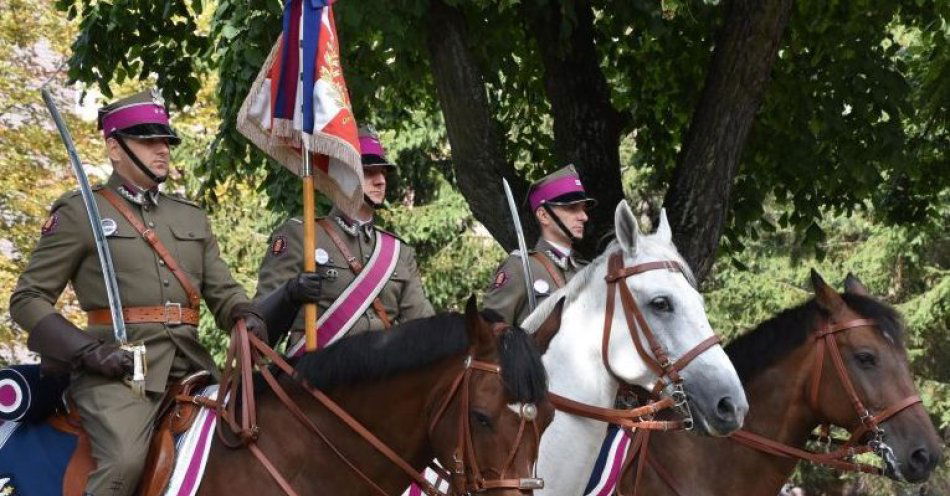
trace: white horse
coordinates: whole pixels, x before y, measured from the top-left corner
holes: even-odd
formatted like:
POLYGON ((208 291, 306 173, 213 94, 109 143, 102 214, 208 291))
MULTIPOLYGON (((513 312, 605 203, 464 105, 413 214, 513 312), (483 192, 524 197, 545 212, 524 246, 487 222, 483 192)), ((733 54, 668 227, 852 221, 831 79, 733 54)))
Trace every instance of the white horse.
MULTIPOLYGON (((536 330, 564 296, 560 329, 551 340, 543 356, 551 392, 595 407, 612 408, 620 385, 602 361, 602 341, 607 293, 606 277, 609 255, 622 250, 623 266, 628 267, 649 262, 669 260, 678 262, 685 271, 652 270, 632 275, 619 281, 630 289, 649 326, 673 362, 714 334, 705 313, 703 299, 695 287, 693 276, 672 242, 672 236, 665 212, 661 212, 659 227, 654 235, 643 235, 626 201, 621 201, 615 212, 615 239, 602 254, 538 307, 521 325, 529 332, 536 330)), ((724 436, 740 428, 748 407, 744 391, 731 362, 718 344, 696 357, 680 373, 697 431, 702 434, 724 436)), ((545 481, 544 495, 580 496, 584 492, 608 424, 558 411, 542 438, 538 463, 539 474, 545 481)), ((658 377, 637 352, 618 296, 614 301, 612 328, 607 353, 609 365, 619 379, 629 384, 651 389, 658 377)))

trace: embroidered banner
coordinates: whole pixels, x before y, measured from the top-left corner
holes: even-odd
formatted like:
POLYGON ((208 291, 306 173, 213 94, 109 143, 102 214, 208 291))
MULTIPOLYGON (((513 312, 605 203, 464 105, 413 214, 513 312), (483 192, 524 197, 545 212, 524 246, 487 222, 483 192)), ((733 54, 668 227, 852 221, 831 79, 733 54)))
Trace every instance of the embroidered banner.
MULTIPOLYGON (((386 284, 395 269, 401 249, 401 241, 386 232, 377 231, 377 240, 373 253, 363 269, 329 308, 322 312, 317 322, 318 334, 318 346, 322 348, 331 344, 346 334, 359 317, 363 315, 386 284)), ((304 351, 305 339, 300 339, 289 351, 289 356, 300 356, 304 351)))

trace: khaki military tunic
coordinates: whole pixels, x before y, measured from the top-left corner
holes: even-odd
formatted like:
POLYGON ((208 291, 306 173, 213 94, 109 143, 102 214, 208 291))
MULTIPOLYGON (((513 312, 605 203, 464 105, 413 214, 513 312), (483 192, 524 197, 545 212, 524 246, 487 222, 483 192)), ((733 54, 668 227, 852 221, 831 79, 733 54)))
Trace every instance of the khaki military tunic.
MULTIPOLYGON (((129 341, 144 341, 147 350, 146 399, 136 399, 121 381, 81 371, 73 374, 70 392, 78 407, 85 427, 91 438, 98 469, 92 474, 87 490, 95 494, 127 494, 133 490, 147 450, 152 421, 169 377, 200 369, 216 371, 213 360, 199 343, 196 326, 146 323, 126 325, 129 341)), ((96 247, 81 194, 77 191, 65 195, 55 202, 27 266, 11 296, 10 311, 15 322, 28 331, 43 318, 56 311, 54 305, 67 284, 72 284, 82 309, 86 311, 109 308, 108 300, 96 247)), ((232 326, 230 313, 235 304, 249 302, 243 289, 232 277, 228 268, 220 257, 218 245, 203 210, 191 202, 156 192, 143 192, 132 186, 126 186, 120 176, 113 174, 106 186, 119 194, 146 226, 154 231, 201 294, 219 326, 228 329, 232 326)), ((188 306, 187 295, 176 278, 127 220, 101 195, 95 194, 114 265, 122 304, 126 307, 159 306, 169 302, 188 306)), ((87 331, 106 341, 115 341, 111 325, 88 326, 87 331)))
MULTIPOLYGON (((413 249, 407 243, 402 243, 399 256, 394 271, 378 296, 388 318, 393 325, 433 315, 434 311, 424 292, 413 249)), ((291 218, 278 228, 271 236, 268 249, 260 268, 256 299, 264 298, 301 272, 303 265, 303 221, 298 218, 291 218)), ((321 297, 317 304, 321 315, 334 303, 356 277, 344 257, 319 222, 316 227, 316 246, 317 272, 325 277, 321 297)), ((327 218, 332 229, 345 244, 350 253, 365 265, 373 252, 378 234, 382 230, 371 224, 359 225, 347 219, 339 210, 333 209, 327 218)), ((347 332, 351 334, 384 329, 384 325, 371 304, 347 332)), ((304 328, 303 311, 299 311, 292 329, 299 330, 304 328)))
MULTIPOLYGON (((520 324, 530 313, 523 268, 519 252, 514 250, 495 273, 494 278, 485 295, 484 307, 500 314, 506 322, 520 324)), ((569 281, 587 262, 560 253, 557 249, 541 237, 530 254, 538 253, 546 257, 551 261, 551 265, 564 282, 569 281)), ((529 265, 532 278, 531 285, 538 304, 560 287, 545 265, 529 255, 529 265)))

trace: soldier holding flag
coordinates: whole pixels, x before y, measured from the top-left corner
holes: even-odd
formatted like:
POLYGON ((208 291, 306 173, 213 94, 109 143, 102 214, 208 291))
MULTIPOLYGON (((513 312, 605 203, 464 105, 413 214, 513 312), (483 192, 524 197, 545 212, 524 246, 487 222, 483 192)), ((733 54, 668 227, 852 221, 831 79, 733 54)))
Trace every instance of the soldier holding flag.
MULTIPOLYGON (((315 252, 317 272, 302 272, 304 221, 296 217, 289 219, 273 233, 259 272, 258 292, 256 298, 268 321, 274 341, 288 329, 304 330, 303 313, 298 311, 302 303, 315 303, 319 306, 318 345, 322 348, 348 333, 382 330, 394 324, 432 315, 434 310, 424 294, 413 250, 397 237, 373 224, 375 211, 384 201, 387 183, 385 174, 396 167, 387 157, 375 131, 366 127, 359 129, 359 143, 362 154, 364 202, 356 218, 352 218, 335 206, 327 217, 316 220, 317 242, 315 252)), ((301 348, 292 344, 290 354, 298 353, 301 348)))
POLYGON ((586 194, 578 174, 573 165, 568 165, 532 184, 529 189, 527 203, 540 227, 541 234, 533 250, 529 252, 528 275, 523 268, 519 251, 512 252, 496 272, 485 297, 484 307, 497 311, 508 323, 519 324, 534 310, 529 306, 528 287, 534 292, 535 299, 539 302, 565 284, 587 262, 574 257, 573 244, 583 238, 585 225, 588 219, 587 210, 597 202, 586 194))
POLYGON ((99 123, 114 171, 106 184, 87 190, 68 193, 55 202, 27 266, 10 298, 12 319, 29 332, 28 347, 41 355, 47 372, 52 364, 71 373, 70 391, 90 440, 96 468, 90 475, 85 493, 98 496, 128 495, 134 492, 143 468, 156 415, 168 382, 197 370, 217 371, 214 362, 198 340, 199 300, 203 299, 220 327, 230 329, 237 319, 244 318, 250 332, 266 337, 265 324, 221 258, 217 243, 205 213, 198 205, 158 190, 168 173, 170 148, 181 141, 170 125, 166 108, 155 92, 142 92, 99 109, 99 123), (82 194, 90 194, 101 213, 101 224, 121 298, 124 321, 130 341, 144 344, 146 368, 143 396, 138 396, 121 380, 132 372, 133 358, 116 340, 103 272, 82 194), (68 282, 72 284, 89 324, 85 333, 57 312, 54 305, 68 282))

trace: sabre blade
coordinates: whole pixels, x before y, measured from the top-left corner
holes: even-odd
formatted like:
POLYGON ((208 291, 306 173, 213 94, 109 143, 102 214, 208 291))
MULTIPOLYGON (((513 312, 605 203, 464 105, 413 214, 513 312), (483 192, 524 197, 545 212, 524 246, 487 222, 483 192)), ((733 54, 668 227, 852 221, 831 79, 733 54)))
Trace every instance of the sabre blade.
POLYGON ((48 89, 44 87, 41 90, 43 100, 49 111, 66 148, 71 165, 79 183, 79 187, 94 237, 107 294, 112 319, 115 338, 121 344, 127 344, 127 336, 115 272, 109 247, 102 227, 100 213, 87 177, 83 168, 70 133, 48 89))
POLYGON ((532 278, 525 239, 519 213, 509 184, 505 178, 502 178, 503 186, 515 230, 519 248, 520 256, 526 289, 529 307, 529 311, 533 312, 537 305, 536 297, 532 285, 533 278, 532 278))

